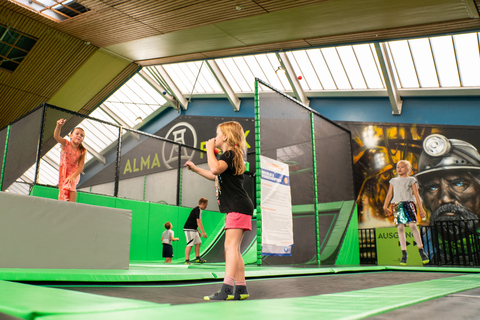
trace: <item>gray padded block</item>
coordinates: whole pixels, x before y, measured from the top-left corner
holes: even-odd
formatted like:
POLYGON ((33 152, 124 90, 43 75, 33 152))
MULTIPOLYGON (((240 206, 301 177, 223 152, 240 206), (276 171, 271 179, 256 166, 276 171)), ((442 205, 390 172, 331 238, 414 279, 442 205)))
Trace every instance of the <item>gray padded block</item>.
POLYGON ((0 268, 38 268, 61 269, 129 269, 130 242, 132 214, 131 210, 117 209, 61 201, 31 196, 12 194, 5 192, 0 192, 0 268))

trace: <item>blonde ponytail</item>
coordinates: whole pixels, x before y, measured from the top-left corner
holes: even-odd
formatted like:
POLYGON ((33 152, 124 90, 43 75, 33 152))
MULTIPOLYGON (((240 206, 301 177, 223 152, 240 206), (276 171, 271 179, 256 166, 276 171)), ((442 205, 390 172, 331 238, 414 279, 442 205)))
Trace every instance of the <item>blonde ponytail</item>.
POLYGON ((235 170, 235 175, 240 175, 244 173, 245 169, 245 165, 244 161, 246 153, 246 144, 244 132, 242 126, 238 122, 234 121, 230 121, 219 124, 218 127, 227 138, 227 143, 230 148, 230 151, 234 153, 233 162, 235 170))

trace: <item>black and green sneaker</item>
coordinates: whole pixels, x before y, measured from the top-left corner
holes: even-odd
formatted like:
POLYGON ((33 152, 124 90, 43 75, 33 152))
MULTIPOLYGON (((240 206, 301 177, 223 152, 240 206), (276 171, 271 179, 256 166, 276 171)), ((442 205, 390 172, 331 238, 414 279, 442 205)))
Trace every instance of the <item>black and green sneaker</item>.
POLYGON ((204 263, 208 261, 202 259, 199 257, 197 257, 195 261, 197 263, 204 263))
POLYGON ((223 283, 221 289, 212 295, 208 296, 204 296, 204 300, 232 300, 234 299, 233 290, 233 286, 223 283))
POLYGON ((234 300, 244 300, 249 298, 249 294, 247 290, 246 286, 236 286, 235 289, 234 296, 234 300))
POLYGON ((402 251, 402 257, 400 261, 400 265, 406 265, 407 263, 407 258, 408 256, 406 251, 402 251))
POLYGON ((422 261, 423 264, 428 264, 430 261, 429 257, 426 254, 423 249, 419 249, 419 251, 422 261))

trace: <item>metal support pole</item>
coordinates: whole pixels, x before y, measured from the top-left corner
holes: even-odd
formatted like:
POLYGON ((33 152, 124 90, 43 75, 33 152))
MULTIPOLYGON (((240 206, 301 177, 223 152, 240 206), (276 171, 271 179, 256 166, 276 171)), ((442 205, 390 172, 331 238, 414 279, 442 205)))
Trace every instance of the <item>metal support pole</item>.
POLYGON ((115 171, 114 191, 114 197, 118 197, 119 183, 120 169, 121 155, 122 133, 122 129, 120 126, 118 129, 117 152, 117 155, 115 171))
POLYGON ((3 191, 3 185, 5 168, 7 153, 9 138, 10 134, 10 130, 11 126, 9 124, 7 128, 7 133, 5 141, 5 145, 3 158, 2 165, 0 183, 0 190, 3 191))
POLYGON ((259 93, 259 83, 257 79, 255 81, 255 94, 254 98, 255 110, 255 146, 256 168, 256 208, 257 230, 257 265, 262 265, 262 257, 261 253, 262 245, 262 232, 261 209, 261 174, 260 157, 261 153, 260 146, 260 126, 259 93))
POLYGON ((316 229, 315 227, 316 237, 316 253, 318 265, 321 265, 320 258, 320 235, 319 228, 318 205, 318 199, 317 176, 317 166, 316 157, 315 138, 314 115, 315 114, 311 113, 310 114, 311 133, 312 145, 313 170, 314 190, 314 205, 315 223, 316 229))

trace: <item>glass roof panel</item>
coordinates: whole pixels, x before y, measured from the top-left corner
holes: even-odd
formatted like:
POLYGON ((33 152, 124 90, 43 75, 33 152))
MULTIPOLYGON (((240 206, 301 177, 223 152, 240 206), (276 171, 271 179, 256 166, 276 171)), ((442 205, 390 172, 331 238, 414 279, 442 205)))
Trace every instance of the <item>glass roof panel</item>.
POLYGON ((337 87, 331 73, 329 68, 320 49, 311 49, 307 51, 309 57, 312 62, 313 67, 318 77, 320 85, 326 90, 333 90, 337 89, 337 87))
POLYGON ((125 103, 130 103, 132 102, 142 104, 146 103, 134 89, 134 86, 132 82, 128 82, 126 86, 123 86, 121 92, 119 92, 117 96, 119 100, 123 98, 124 99, 119 101, 125 103))
POLYGON ((219 93, 224 92, 206 63, 203 61, 197 61, 173 64, 165 65, 164 68, 172 80, 183 94, 219 93))
POLYGON ((40 173, 38 178, 38 182, 41 184, 52 185, 57 185, 58 183, 58 166, 55 167, 50 164, 46 161, 44 156, 44 158, 40 160, 40 173))
POLYGON ((382 75, 378 66, 376 54, 374 46, 370 44, 363 44, 361 45, 354 45, 353 48, 356 56, 368 89, 385 89, 382 79, 382 75))
POLYGON ((213 74, 211 70, 206 63, 205 63, 203 68, 202 68, 199 80, 203 85, 206 89, 206 92, 217 93, 222 93, 223 89, 222 88, 213 74))
POLYGON ((264 78, 258 77, 269 83, 274 87, 278 88, 280 90, 285 90, 285 89, 276 72, 275 71, 279 64, 280 65, 277 58, 276 58, 275 54, 262 54, 254 56, 258 63, 260 68, 261 68, 263 73, 266 77, 264 78), (272 64, 272 60, 274 61, 275 65, 272 64))
POLYGON ((412 57, 408 43, 409 42, 405 40, 396 41, 388 42, 388 45, 398 77, 399 82, 398 83, 398 88, 419 88, 419 85, 412 57))
POLYGON ((435 65, 429 39, 427 37, 422 39, 413 39, 408 41, 412 55, 413 60, 414 64, 417 74, 420 87, 425 88, 438 88, 439 84, 435 67, 435 65))
POLYGON ((460 87, 460 81, 457 66, 452 37, 450 36, 443 36, 437 37, 430 38, 433 54, 434 59, 440 84, 440 87, 460 87))
POLYGON ((184 94, 190 93, 193 86, 194 80, 195 79, 189 79, 193 76, 188 77, 180 67, 179 64, 168 64, 170 65, 165 65, 163 66, 166 71, 176 85, 179 90, 184 94))
POLYGON ((267 57, 270 63, 271 69, 268 73, 269 73, 271 78, 273 79, 277 79, 274 86, 275 87, 281 90, 286 91, 290 91, 291 87, 286 76, 282 76, 282 72, 276 72, 276 71, 280 65, 280 63, 276 55, 274 54, 268 54, 267 57))
POLYGON ((453 38, 461 82, 463 87, 472 86, 480 86, 480 56, 478 40, 478 33, 470 33, 468 34, 454 35, 453 38))
MULTIPOLYGON (((298 51, 287 51, 287 56, 290 61, 291 66, 292 64, 293 72, 297 75, 301 75, 302 73, 302 69, 301 69, 299 64, 298 63, 296 55, 299 54, 298 51)), ((300 81, 300 85, 301 85, 303 90, 310 90, 309 82, 307 80, 306 82, 304 77, 302 81, 300 81)))
POLYGON ((326 48, 320 49, 327 64, 333 78, 338 89, 347 90, 352 88, 349 82, 343 65, 340 59, 335 47, 331 48, 326 48))
POLYGON ((353 89, 367 89, 367 86, 361 70, 356 56, 352 46, 342 46, 337 48, 338 53, 347 74, 350 83, 353 89))
POLYGON ((253 92, 254 90, 254 84, 255 78, 249 66, 244 58, 245 57, 235 57, 231 59, 233 63, 236 67, 238 71, 238 75, 236 78, 236 80, 240 87, 242 92, 253 92))
MULTIPOLYGON (((260 66, 255 56, 245 56, 245 62, 247 63, 250 68, 250 70, 255 78, 256 77, 266 81, 267 77, 260 66)), ((259 91, 260 90, 264 90, 260 87, 259 91)), ((254 84, 252 81, 252 88, 254 84)), ((253 87, 252 90, 253 92, 253 87)))
MULTIPOLYGON (((179 63, 178 66, 181 71, 181 72, 187 79, 189 86, 188 84, 187 90, 189 91, 183 92, 186 94, 204 92, 204 91, 201 84, 197 84, 197 76, 199 76, 199 68, 193 63, 195 62, 188 62, 186 63, 179 63)), ((203 68, 203 63, 202 66, 203 68)), ((172 79, 173 81, 173 76, 172 79)))
POLYGON ((315 55, 310 56, 310 50, 298 50, 300 51, 287 52, 287 57, 289 57, 295 72, 295 76, 298 78, 298 76, 302 76, 302 80, 299 81, 304 91, 305 90, 321 90, 323 89, 314 68, 313 69, 312 61, 313 63, 312 57, 315 58, 315 55))
MULTIPOLYGON (((155 111, 159 107, 167 102, 163 95, 152 87, 152 86, 147 83, 148 82, 137 73, 131 80, 126 83, 130 88, 135 91, 144 103, 148 105, 155 105, 151 112, 155 111)), ((138 103, 140 101, 132 101, 130 101, 134 103, 138 103)), ((121 90, 124 86, 119 89, 121 90)))
POLYGON ((136 98, 134 97, 129 97, 128 92, 129 94, 130 90, 128 86, 127 87, 128 82, 123 86, 122 86, 120 90, 118 90, 110 96, 107 100, 108 101, 117 101, 121 103, 128 102, 133 102, 132 98, 136 98))
POLYGON ((224 75, 230 85, 235 92, 250 91, 250 89, 246 83, 244 78, 237 66, 237 65, 232 58, 227 58, 223 59, 219 59, 215 60, 218 66, 224 75))

